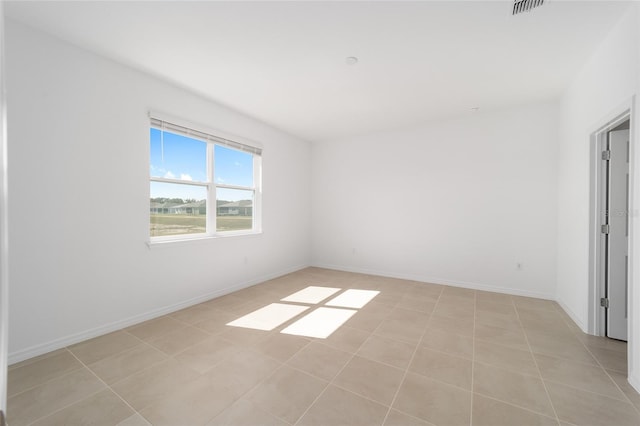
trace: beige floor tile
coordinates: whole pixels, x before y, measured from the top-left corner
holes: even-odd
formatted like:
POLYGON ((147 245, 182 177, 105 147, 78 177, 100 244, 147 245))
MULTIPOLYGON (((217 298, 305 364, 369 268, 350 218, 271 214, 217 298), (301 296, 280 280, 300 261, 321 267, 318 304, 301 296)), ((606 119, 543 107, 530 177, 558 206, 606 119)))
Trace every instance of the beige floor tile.
POLYGON ((427 328, 432 330, 436 330, 449 333, 467 336, 473 336, 474 328, 474 322, 473 318, 453 318, 441 316, 434 314, 428 323, 427 328))
POLYGON ((452 296, 468 298, 475 298, 476 291, 472 289, 468 289, 459 287, 447 286, 443 286, 442 296, 452 296))
POLYGON ((79 359, 86 364, 90 364, 105 358, 124 351, 130 349, 140 343, 139 339, 123 331, 116 331, 69 347, 68 349, 79 359))
POLYGON ((627 379, 627 373, 623 373, 612 370, 607 370, 607 372, 612 379, 625 395, 637 409, 640 413, 640 395, 629 383, 627 379))
POLYGON ((101 360, 88 366, 97 376, 110 385, 129 376, 145 369, 153 366, 167 359, 167 355, 144 343, 142 343, 126 351, 101 360))
POLYGON ((626 373, 627 371, 627 353, 622 351, 606 349, 592 346, 588 350, 604 368, 621 372, 626 373))
POLYGON ((628 426, 640 424, 640 416, 630 403, 595 394, 552 382, 547 382, 547 388, 556 411, 560 420, 578 425, 609 426, 628 426))
POLYGON ((597 365, 596 360, 579 340, 572 336, 558 336, 553 334, 528 331, 526 333, 532 351, 537 354, 542 354, 575 361, 597 365))
POLYGON ((456 357, 442 352, 434 351, 424 347, 420 347, 416 353, 414 358, 409 368, 409 371, 462 388, 467 390, 471 390, 472 368, 472 362, 468 359, 456 357))
POLYGON ((119 426, 151 426, 151 425, 144 417, 139 414, 134 414, 116 425, 119 426))
POLYGON ((475 316, 475 309, 473 306, 469 307, 462 306, 457 304, 448 304, 440 302, 439 301, 433 312, 435 315, 443 317, 448 317, 456 319, 473 319, 475 316))
POLYGON ((341 387, 385 405, 390 405, 404 376, 404 371, 381 363, 357 356, 355 356, 344 368, 333 381, 332 383, 341 387))
POLYGON ((47 381, 64 375, 83 366, 70 352, 65 350, 57 352, 54 356, 41 358, 37 361, 15 368, 9 369, 8 374, 7 392, 9 397, 41 384, 47 381))
POLYGON ((437 425, 469 425, 470 421, 471 401, 471 393, 463 390, 413 373, 408 373, 394 402, 393 408, 437 425))
POLYGON ((115 425, 133 415, 134 411, 128 406, 112 391, 107 389, 102 391, 65 408, 34 423, 33 426, 54 426, 85 425, 106 426, 115 425))
POLYGON ((489 366, 479 363, 475 363, 474 368, 473 391, 478 393, 531 410, 544 415, 553 417, 555 416, 543 383, 541 378, 537 377, 520 374, 489 366))
POLYGON ((56 411, 61 409, 105 388, 105 385, 88 370, 83 368, 52 380, 9 398, 7 402, 7 423, 13 426, 25 425, 45 416, 52 414, 56 411))
POLYGON ((201 304, 199 304, 172 313, 169 315, 173 318, 179 321, 192 325, 194 325, 198 323, 209 319, 213 316, 214 318, 219 311, 201 304))
POLYGON ((192 369, 200 373, 205 373, 216 365, 241 351, 245 346, 226 340, 218 336, 211 336, 202 342, 189 348, 182 352, 174 356, 174 359, 186 365, 192 369))
POLYGON ((163 426, 186 425, 193 426, 204 425, 233 403, 238 396, 228 392, 221 392, 220 385, 212 375, 207 374, 182 384, 173 389, 160 399, 156 400, 139 412, 154 426, 163 426))
POLYGON ((555 418, 545 416, 493 399, 475 393, 473 397, 472 420, 472 426, 557 426, 558 424, 555 418))
POLYGON ((163 398, 170 393, 176 388, 196 379, 199 375, 192 370, 180 364, 176 360, 169 359, 149 368, 132 375, 112 385, 112 389, 130 404, 135 410, 141 410, 154 402, 163 398))
POLYGON ((576 336, 588 349, 593 348, 598 348, 627 353, 627 342, 611 339, 606 337, 594 336, 582 333, 578 333, 576 336))
POLYGON ((469 336, 464 336, 427 328, 419 345, 426 347, 453 355, 471 359, 473 352, 473 338, 469 336))
POLYGON ((246 299, 241 297, 236 296, 232 294, 228 294, 211 300, 203 303, 204 306, 216 309, 227 311, 232 310, 246 303, 246 299))
POLYGON ((387 317, 392 310, 392 308, 385 304, 371 302, 371 303, 350 318, 345 324, 346 326, 368 332, 373 332, 387 317))
POLYGON ((207 424, 209 426, 286 426, 289 424, 274 416, 268 412, 259 408, 256 404, 243 398, 242 398, 226 409, 207 424))
POLYGON ((273 360, 245 350, 232 358, 222 362, 207 373, 182 383, 165 393, 141 410, 141 414, 154 425, 165 425, 169 426, 178 425, 202 425, 213 419, 240 397, 271 374, 280 364, 273 360))
POLYGON ((538 376, 539 372, 531 352, 512 348, 480 340, 476 340, 474 351, 474 360, 481 363, 525 374, 538 376))
POLYGON ((414 311, 406 309, 395 308, 374 332, 376 335, 393 338, 413 343, 417 343, 421 337, 429 318, 429 314, 422 312, 414 311))
POLYGON ((227 326, 225 331, 217 335, 225 339, 241 345, 245 345, 252 346, 268 338, 272 334, 266 331, 232 326, 227 326))
POLYGON ((336 425, 365 426, 382 424, 388 409, 389 408, 332 385, 327 388, 296 425, 315 425, 319 426, 336 425))
POLYGON ((480 324, 476 324, 475 331, 475 339, 485 341, 491 343, 509 347, 515 349, 529 351, 529 347, 524 332, 512 330, 480 324))
POLYGON ((9 365, 8 368, 9 371, 13 369, 20 368, 28 365, 42 360, 49 357, 55 356, 68 351, 64 348, 50 352, 31 358, 9 365))
POLYGON ((391 365, 401 369, 406 369, 411 359, 416 348, 416 344, 414 344, 375 335, 372 335, 360 348, 357 354, 360 356, 376 361, 391 365))
POLYGON ((514 305, 510 301, 507 303, 503 303, 495 302, 484 299, 478 299, 476 302, 476 310, 480 312, 496 313, 499 314, 514 318, 517 318, 517 314, 514 305))
POLYGON ((142 340, 149 340, 184 328, 186 324, 167 315, 154 319, 150 320, 134 326, 127 328, 126 331, 142 340))
POLYGON ((322 341, 323 343, 349 353, 356 353, 369 336, 370 333, 352 328, 348 327, 342 326, 333 333, 327 338, 322 341))
POLYGON ((328 381, 332 380, 350 359, 352 355, 343 351, 329 346, 319 342, 311 342, 310 344, 299 351, 294 357, 287 361, 288 365, 306 372, 317 377, 328 381))
POLYGON ((287 366, 283 366, 247 395, 247 399, 269 413, 292 424, 296 422, 306 411, 329 383, 287 366))
POLYGON ((210 335, 200 329, 190 326, 186 326, 186 327, 167 333, 155 338, 149 340, 146 342, 168 355, 174 355, 190 347, 207 339, 210 335))
POLYGON ((412 310, 427 313, 432 313, 436 306, 436 301, 432 300, 428 300, 416 298, 409 296, 405 295, 396 305, 396 307, 404 309, 412 310))
POLYGON ((391 409, 384 423, 384 426, 432 426, 433 424, 401 412, 391 409))
POLYGON ((448 294, 444 291, 438 299, 438 306, 444 305, 461 307, 467 310, 475 310, 475 297, 470 297, 448 294))
POLYGON ((505 329, 517 332, 524 332, 517 316, 507 315, 499 313, 480 310, 476 310, 476 314, 475 321, 477 325, 479 324, 494 327, 505 329))
POLYGON ((512 296, 513 301, 517 308, 546 310, 551 311, 557 311, 558 307, 557 303, 550 300, 539 299, 535 298, 519 296, 512 296))
POLYGON ((277 333, 276 334, 272 334, 266 339, 253 346, 253 349, 260 354, 273 358, 281 362, 285 362, 310 343, 309 339, 302 337, 277 333))
POLYGON ((226 324, 239 318, 241 316, 231 313, 212 309, 206 316, 205 318, 195 323, 194 326, 203 330, 211 334, 219 334, 228 331, 229 327, 226 324))
POLYGON ((513 305, 513 300, 511 295, 507 294, 492 292, 484 291, 480 291, 476 290, 476 300, 479 302, 486 302, 513 305))
POLYGON ((552 381, 557 382, 584 390, 608 396, 617 399, 625 400, 625 396, 602 368, 594 365, 579 363, 572 360, 566 360, 537 354, 535 357, 542 376, 545 381, 552 381))
POLYGON ((393 338, 411 343, 418 343, 426 327, 423 324, 408 322, 404 320, 394 319, 386 319, 374 332, 375 335, 391 338, 393 338))

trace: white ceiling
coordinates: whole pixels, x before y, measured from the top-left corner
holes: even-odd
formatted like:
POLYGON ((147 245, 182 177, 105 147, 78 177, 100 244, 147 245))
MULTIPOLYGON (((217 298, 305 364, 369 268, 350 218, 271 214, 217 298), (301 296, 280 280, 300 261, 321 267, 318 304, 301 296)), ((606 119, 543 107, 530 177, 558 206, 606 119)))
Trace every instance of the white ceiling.
POLYGON ((6 2, 6 16, 172 82, 306 140, 317 141, 409 126, 432 120, 469 114, 471 108, 493 109, 559 96, 596 46, 629 6, 627 2, 594 2, 547 0, 543 6, 521 15, 511 16, 512 1, 382 2, 194 2, 177 1, 113 2, 6 2), (358 56, 359 64, 350 67, 344 62, 347 56, 358 56))

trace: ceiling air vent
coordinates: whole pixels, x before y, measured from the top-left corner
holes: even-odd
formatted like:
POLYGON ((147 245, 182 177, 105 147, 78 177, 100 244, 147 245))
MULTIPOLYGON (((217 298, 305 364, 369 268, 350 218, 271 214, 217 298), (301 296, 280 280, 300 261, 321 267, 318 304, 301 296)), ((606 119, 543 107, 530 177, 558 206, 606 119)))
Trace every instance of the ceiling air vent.
POLYGON ((534 8, 535 8, 544 4, 544 0, 514 0, 512 15, 515 15, 523 12, 527 12, 534 8))

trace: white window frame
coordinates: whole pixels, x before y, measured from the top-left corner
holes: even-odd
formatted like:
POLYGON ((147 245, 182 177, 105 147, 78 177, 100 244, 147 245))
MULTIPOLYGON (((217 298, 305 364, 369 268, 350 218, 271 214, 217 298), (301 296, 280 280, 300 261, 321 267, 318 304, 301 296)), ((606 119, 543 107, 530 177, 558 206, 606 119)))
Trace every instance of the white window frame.
MULTIPOLYGON (((261 210, 262 202, 262 147, 256 143, 221 131, 215 130, 177 118, 156 112, 149 112, 149 129, 155 128, 207 143, 206 157, 207 173, 207 181, 188 181, 170 178, 149 176, 149 183, 155 182, 204 187, 207 195, 206 204, 206 229, 205 233, 164 236, 149 236, 149 244, 214 238, 260 234, 262 230, 261 210), (225 231, 217 232, 217 188, 226 189, 244 190, 253 192, 252 213, 252 228, 247 230, 225 231), (250 153, 253 159, 253 186, 244 186, 215 183, 215 145, 250 153)), ((148 223, 152 222, 150 216, 148 223)))

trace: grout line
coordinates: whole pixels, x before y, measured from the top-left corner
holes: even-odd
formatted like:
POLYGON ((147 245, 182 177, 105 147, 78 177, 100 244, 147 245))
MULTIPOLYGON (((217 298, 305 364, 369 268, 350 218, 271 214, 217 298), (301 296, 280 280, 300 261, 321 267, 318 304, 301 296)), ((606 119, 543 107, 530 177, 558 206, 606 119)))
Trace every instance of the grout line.
POLYGON ((542 376, 541 371, 530 344, 529 339, 525 330, 522 322, 516 305, 516 311, 517 319, 520 325, 523 330, 523 335, 524 333, 526 343, 529 349, 529 351, 533 359, 535 365, 538 372, 539 378, 542 384, 546 394, 551 407, 555 416, 557 423, 560 424, 560 420, 557 413, 556 409, 551 398, 546 384, 542 376))
POLYGON ((474 313, 473 320, 472 343, 472 349, 471 372, 471 386, 470 409, 470 414, 469 425, 472 426, 473 424, 473 413, 474 391, 474 387, 475 349, 475 341, 476 325, 477 303, 477 294, 478 293, 474 292, 474 313))
POLYGON ((85 396, 84 396, 80 399, 72 402, 58 409, 57 409, 30 422, 26 425, 28 426, 32 425, 39 421, 44 419, 57 413, 78 403, 90 398, 106 389, 103 388, 96 391, 85 396))
POLYGON ((83 362, 72 353, 72 354, 88 371, 102 383, 112 392, 127 406, 132 410, 134 414, 138 414, 142 417, 145 418, 133 407, 118 393, 95 373, 83 362))
POLYGON ((389 407, 385 416, 382 423, 384 424, 386 422, 400 392, 408 374, 411 366, 420 347, 422 341, 427 331, 429 323, 433 317, 433 313, 436 310, 444 289, 444 286, 440 291, 438 298, 436 301, 432 312, 430 313, 421 335, 404 372, 403 376, 397 389, 389 405, 389 407))
MULTIPOLYGON (((383 319, 374 330, 369 332, 349 327, 360 332, 364 332, 369 334, 365 340, 355 349, 351 356, 327 384, 325 387, 314 400, 300 416, 294 425, 298 425, 300 421, 314 405, 324 394, 329 387, 329 386, 333 385, 342 389, 344 389, 333 382, 344 370, 355 357, 360 348, 365 345, 374 335, 375 331, 384 323, 383 319)), ((391 311, 387 314, 386 319, 396 308, 397 302, 393 306, 391 311)), ((391 406, 390 404, 388 410, 383 422, 388 415, 391 406)), ((372 401, 383 406, 385 405, 379 402, 371 400, 372 401)), ((381 295, 384 290, 377 289, 381 295)), ((363 396, 351 391, 348 391, 362 397, 363 396)), ((335 349, 339 349, 329 345, 327 345, 335 349)), ((366 399, 370 400, 370 398, 364 397, 366 399)), ((342 351, 347 353, 347 351, 342 351)))

